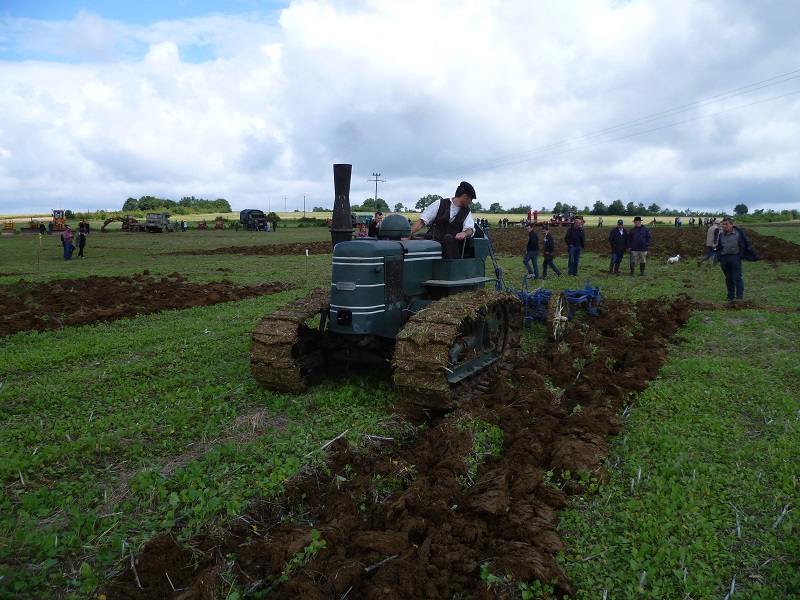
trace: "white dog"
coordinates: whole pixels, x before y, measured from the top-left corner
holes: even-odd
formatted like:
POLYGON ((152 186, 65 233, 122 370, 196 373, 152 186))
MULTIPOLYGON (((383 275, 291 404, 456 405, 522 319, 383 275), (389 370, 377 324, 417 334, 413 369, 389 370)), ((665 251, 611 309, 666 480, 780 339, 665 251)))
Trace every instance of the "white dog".
POLYGON ((680 255, 678 253, 678 255, 668 258, 668 263, 672 264, 677 263, 678 263, 680 259, 680 255))

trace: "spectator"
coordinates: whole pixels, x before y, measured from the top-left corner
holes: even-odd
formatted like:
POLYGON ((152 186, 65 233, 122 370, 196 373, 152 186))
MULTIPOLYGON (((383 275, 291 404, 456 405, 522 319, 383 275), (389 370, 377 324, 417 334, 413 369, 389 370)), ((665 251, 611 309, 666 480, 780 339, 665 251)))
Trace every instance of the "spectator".
POLYGON ((539 240, 538 235, 534 229, 532 224, 529 221, 525 226, 526 230, 528 233, 528 239, 526 248, 526 252, 523 258, 523 263, 528 273, 525 278, 529 278, 532 276, 535 280, 539 279, 538 257, 539 253, 539 240), (531 267, 531 262, 532 260, 533 266, 531 267))
POLYGON ((555 244, 554 239, 547 224, 542 226, 543 244, 543 250, 544 254, 542 279, 547 279, 547 270, 549 266, 558 277, 561 277, 561 273, 555 266, 553 261, 556 255, 555 244))
POLYGON ((568 247, 568 276, 577 276, 581 252, 585 246, 585 233, 582 228, 583 222, 581 215, 575 215, 573 224, 566 233, 564 240, 568 247))
POLYGON ((717 248, 717 257, 726 279, 727 301, 739 301, 743 300, 744 286, 742 274, 742 258, 753 261, 760 260, 752 248, 743 230, 733 225, 732 217, 724 217, 722 221, 722 232, 719 236, 717 248))
POLYGON ((629 235, 624 226, 623 220, 618 219, 616 228, 612 229, 609 236, 609 241, 611 252, 611 258, 609 272, 614 274, 619 275, 619 268, 623 257, 629 247, 629 235))
POLYGON ((699 269, 706 260, 713 260, 712 267, 717 265, 717 259, 715 254, 720 232, 716 217, 714 218, 707 230, 706 240, 707 252, 705 256, 696 262, 699 269))
POLYGON ((82 259, 85 258, 84 251, 86 244, 87 237, 85 229, 81 227, 78 231, 77 240, 77 246, 79 251, 77 256, 82 259))
POLYGON ((374 218, 370 222, 368 230, 368 237, 379 238, 379 230, 383 217, 383 213, 379 211, 375 213, 374 218))
POLYGON ((634 227, 629 233, 630 261, 630 272, 633 277, 635 270, 635 263, 639 262, 641 276, 645 275, 645 268, 648 249, 652 242, 652 235, 648 228, 642 224, 642 218, 638 216, 634 218, 634 227))
POLYGON ((65 230, 60 236, 63 248, 64 258, 65 261, 72 259, 72 255, 74 250, 73 239, 74 241, 74 236, 71 230, 71 226, 67 225, 65 230))

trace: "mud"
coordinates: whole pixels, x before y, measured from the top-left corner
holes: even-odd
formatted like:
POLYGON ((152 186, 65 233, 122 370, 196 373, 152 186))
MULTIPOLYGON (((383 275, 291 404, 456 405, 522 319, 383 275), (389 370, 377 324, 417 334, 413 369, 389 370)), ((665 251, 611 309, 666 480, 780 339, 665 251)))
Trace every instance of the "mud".
MULTIPOLYGON (((679 254, 684 261, 696 260, 704 256, 707 250, 705 243, 706 229, 698 227, 656 227, 651 229, 653 241, 648 253, 648 259, 663 260, 679 254)), ((763 260, 771 263, 800 261, 800 245, 779 238, 762 235, 744 226, 747 236, 759 257, 763 260)), ((502 255, 523 255, 527 240, 527 233, 523 228, 511 227, 504 229, 490 228, 489 233, 494 251, 502 255)), ((584 229, 586 236, 586 252, 610 256, 608 237, 611 230, 607 227, 593 227, 586 225, 584 229)), ((567 228, 555 228, 551 230, 556 244, 557 257, 567 258, 567 249, 563 240, 567 228)))
POLYGON ((294 287, 283 283, 268 283, 246 286, 225 281, 197 284, 189 282, 177 272, 165 277, 151 277, 146 269, 142 275, 111 277, 94 276, 83 278, 34 283, 21 280, 17 283, 0 286, 0 338, 24 331, 34 330, 41 331, 66 327, 89 325, 99 321, 110 321, 163 311, 210 305, 277 293, 294 287))
POLYGON ((617 415, 631 393, 643 390, 666 359, 668 345, 694 309, 689 297, 636 302, 608 301, 598 317, 578 316, 562 342, 548 344, 539 352, 523 357, 512 371, 493 381, 488 393, 478 396, 447 416, 428 414, 408 404, 392 407, 396 426, 383 438, 370 440, 357 449, 340 440, 327 448, 327 471, 312 472, 291 484, 283 498, 257 503, 222 536, 197 537, 182 545, 171 535, 163 535, 146 544, 133 569, 128 561, 124 574, 105 591, 108 598, 172 598, 181 600, 222 597, 222 578, 235 577, 237 585, 272 598, 449 598, 465 593, 474 598, 496 598, 512 591, 486 587, 479 574, 485 562, 492 573, 526 581, 555 582, 557 594, 571 594, 574 588, 555 556, 565 548, 557 530, 557 510, 565 506, 569 495, 582 492, 584 484, 578 473, 602 480, 609 437, 623 428, 617 415), (467 415, 501 427, 503 434, 503 454, 483 464, 472 479, 465 465, 471 451, 471 437, 456 425, 467 415), (290 571, 285 581, 279 581, 291 559, 312 543, 311 530, 315 529, 326 543, 308 563, 290 571), (417 432, 402 424, 429 424, 417 432))

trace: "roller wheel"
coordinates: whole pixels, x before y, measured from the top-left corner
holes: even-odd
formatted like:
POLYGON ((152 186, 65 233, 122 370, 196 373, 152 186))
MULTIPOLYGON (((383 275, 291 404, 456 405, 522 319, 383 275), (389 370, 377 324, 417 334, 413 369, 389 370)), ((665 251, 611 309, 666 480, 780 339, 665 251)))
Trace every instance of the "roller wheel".
POLYGON ((559 341, 563 338, 568 318, 568 301, 566 295, 563 291, 559 292, 554 291, 548 303, 547 318, 547 328, 548 334, 554 341, 559 341))

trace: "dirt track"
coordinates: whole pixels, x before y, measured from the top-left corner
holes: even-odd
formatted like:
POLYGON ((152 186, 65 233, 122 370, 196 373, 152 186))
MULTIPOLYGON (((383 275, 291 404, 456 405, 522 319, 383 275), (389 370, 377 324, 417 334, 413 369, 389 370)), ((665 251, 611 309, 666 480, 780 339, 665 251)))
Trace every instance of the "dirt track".
MULTIPOLYGON (((137 574, 144 589, 138 589, 131 566, 107 593, 108 598, 213 598, 216 575, 229 568, 224 556, 236 554, 232 570, 240 585, 263 591, 295 553, 310 543, 310 527, 291 524, 285 517, 312 523, 327 544, 312 561, 271 592, 269 598, 340 598, 349 591, 351 598, 451 598, 459 592, 471 592, 474 598, 496 598, 497 589, 488 590, 479 577, 480 564, 488 562, 493 573, 508 574, 520 580, 558 581, 558 593, 571 593, 572 587, 555 556, 564 546, 556 530, 556 510, 564 506, 568 495, 580 492, 581 484, 557 477, 565 470, 603 477, 602 461, 607 454, 607 435, 620 432, 619 410, 630 392, 642 391, 666 359, 668 341, 688 319, 693 303, 685 296, 674 301, 608 302, 599 317, 574 323, 563 343, 547 345, 540 354, 524 358, 507 378, 497 378, 489 392, 461 407, 449 418, 434 418, 417 438, 374 442, 365 449, 354 449, 339 441, 328 449, 329 475, 314 473, 294 484, 280 502, 254 505, 225 537, 192 539, 193 553, 181 548, 168 534, 149 542, 137 560, 137 574), (462 484, 471 439, 453 425, 466 412, 503 428, 503 456, 482 466, 472 486, 462 484), (377 474, 385 481, 401 482, 408 488, 383 497, 375 486, 377 474), (182 592, 174 594, 164 572, 182 592), (550 469, 557 476, 550 482, 542 475, 550 469), (542 374, 552 381, 548 388, 542 374)), ((396 406, 397 419, 420 423, 425 417, 414 406, 396 406)))
POLYGON ((268 283, 246 286, 224 281, 201 284, 190 283, 177 272, 165 277, 152 277, 145 271, 140 275, 109 277, 92 276, 84 278, 41 283, 21 282, 0 286, 0 338, 23 331, 57 329, 65 327, 89 325, 99 321, 110 321, 163 311, 210 305, 277 293, 294 287, 281 283, 268 283))

